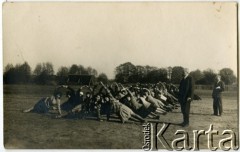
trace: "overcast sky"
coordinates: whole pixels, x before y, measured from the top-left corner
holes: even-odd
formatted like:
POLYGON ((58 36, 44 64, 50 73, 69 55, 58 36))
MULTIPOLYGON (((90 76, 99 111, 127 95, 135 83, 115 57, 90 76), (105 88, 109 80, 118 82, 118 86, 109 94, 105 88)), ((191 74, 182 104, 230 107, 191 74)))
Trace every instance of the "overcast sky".
POLYGON ((114 3, 110 2, 106 3, 41 3, 5 3, 3 7, 3 65, 4 67, 9 63, 15 64, 27 61, 34 70, 37 63, 44 62, 52 62, 56 73, 60 66, 70 66, 73 64, 80 64, 86 67, 90 66, 96 69, 99 73, 103 72, 107 74, 109 78, 113 78, 115 67, 125 62, 131 62, 136 65, 147 65, 159 67, 178 66, 188 67, 191 71, 198 69, 203 70, 210 68, 216 71, 226 67, 233 69, 236 75, 237 69, 237 34, 236 3, 210 3, 205 2, 199 3, 168 3, 164 2, 160 3, 144 3, 128 2, 114 3))

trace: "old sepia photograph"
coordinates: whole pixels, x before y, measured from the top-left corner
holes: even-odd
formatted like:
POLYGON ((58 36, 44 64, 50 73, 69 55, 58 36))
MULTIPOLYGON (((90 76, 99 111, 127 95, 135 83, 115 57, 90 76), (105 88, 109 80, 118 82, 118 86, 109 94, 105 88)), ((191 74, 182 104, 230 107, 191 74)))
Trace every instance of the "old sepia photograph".
POLYGON ((3 141, 5 149, 136 149, 144 151, 161 150, 235 150, 239 150, 239 116, 238 17, 238 2, 232 2, 6 2, 2 4, 3 60, 3 141))

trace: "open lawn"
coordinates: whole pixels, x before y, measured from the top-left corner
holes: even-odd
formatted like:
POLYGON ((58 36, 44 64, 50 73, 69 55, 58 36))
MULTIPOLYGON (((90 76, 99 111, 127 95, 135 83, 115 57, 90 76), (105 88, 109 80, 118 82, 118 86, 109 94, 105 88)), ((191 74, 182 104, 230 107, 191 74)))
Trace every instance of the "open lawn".
MULTIPOLYGON (((86 119, 82 120, 78 119, 55 119, 51 114, 44 115, 33 113, 22 113, 22 110, 28 108, 36 103, 41 97, 50 96, 54 89, 54 86, 22 85, 4 85, 4 142, 5 148, 20 148, 29 149, 27 148, 56 149, 86 149, 137 149, 141 149, 143 145, 143 128, 141 123, 135 122, 130 122, 122 125, 116 118, 109 122, 106 121, 100 122, 93 119, 86 119)), ((219 130, 219 135, 214 135, 214 146, 218 146, 218 141, 226 136, 221 135, 224 129, 229 129, 235 132, 238 138, 238 117, 238 105, 237 92, 224 92, 223 97, 223 108, 224 114, 220 117, 211 115, 213 112, 212 107, 211 90, 196 90, 196 94, 202 97, 202 101, 193 101, 191 105, 190 120, 190 127, 183 128, 177 124, 182 123, 182 115, 179 108, 161 117, 159 121, 161 126, 162 122, 171 123, 168 129, 164 135, 167 141, 170 143, 179 136, 173 134, 179 129, 183 129, 189 132, 190 144, 191 146, 193 136, 192 134, 193 130, 208 130, 210 125, 213 124, 213 129, 219 130)), ((199 137, 200 149, 207 149, 207 135, 199 137)), ((158 148, 163 148, 159 142, 158 144, 158 148)), ((66 100, 65 96, 62 101, 66 100)))

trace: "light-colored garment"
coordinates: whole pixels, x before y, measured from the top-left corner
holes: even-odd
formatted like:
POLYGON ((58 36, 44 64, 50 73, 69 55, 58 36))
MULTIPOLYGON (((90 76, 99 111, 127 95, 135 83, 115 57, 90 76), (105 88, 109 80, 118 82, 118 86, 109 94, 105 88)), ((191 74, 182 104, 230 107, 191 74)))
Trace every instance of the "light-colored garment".
POLYGON ((123 122, 127 121, 131 116, 133 113, 133 111, 128 107, 116 100, 115 100, 111 103, 113 103, 113 106, 115 111, 117 115, 119 115, 122 121, 123 122))
POLYGON ((141 100, 145 108, 148 108, 151 104, 151 103, 146 101, 145 98, 141 97, 139 99, 141 100))

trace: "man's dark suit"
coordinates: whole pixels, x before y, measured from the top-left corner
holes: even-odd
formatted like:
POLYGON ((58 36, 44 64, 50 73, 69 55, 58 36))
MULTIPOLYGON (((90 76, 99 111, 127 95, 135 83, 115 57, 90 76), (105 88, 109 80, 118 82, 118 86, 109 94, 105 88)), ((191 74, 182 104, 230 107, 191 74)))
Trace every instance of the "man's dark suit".
POLYGON ((181 110, 183 115, 183 121, 184 119, 183 125, 185 124, 189 124, 189 120, 190 104, 192 99, 193 101, 194 91, 194 82, 192 77, 191 76, 187 76, 187 77, 182 79, 180 83, 179 90, 179 101, 181 106, 181 110))
POLYGON ((213 91, 212 93, 213 101, 213 105, 214 115, 221 115, 222 113, 222 99, 221 92, 223 92, 225 88, 225 86, 223 82, 221 81, 217 82, 214 85, 213 91))

